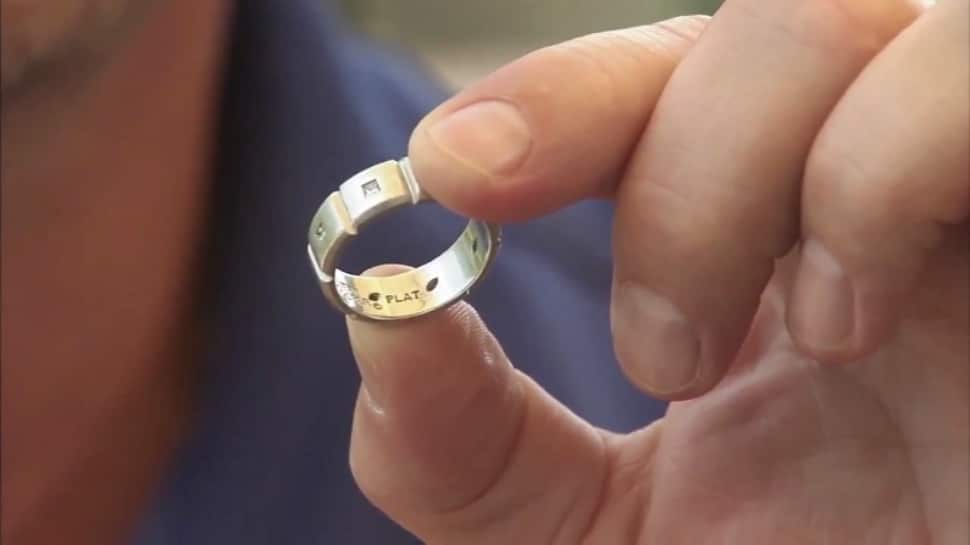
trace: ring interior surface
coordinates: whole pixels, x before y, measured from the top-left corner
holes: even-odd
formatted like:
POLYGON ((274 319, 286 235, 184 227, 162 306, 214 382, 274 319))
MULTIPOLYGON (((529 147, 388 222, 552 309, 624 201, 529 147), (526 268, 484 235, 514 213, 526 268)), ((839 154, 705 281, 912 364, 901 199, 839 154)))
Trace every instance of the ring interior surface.
POLYGON ((352 177, 324 201, 310 225, 308 251, 324 295, 340 311, 352 316, 375 320, 398 320, 417 317, 447 306, 461 298, 482 278, 492 263, 500 244, 500 226, 471 219, 456 241, 440 255, 418 268, 388 276, 363 276, 350 274, 336 268, 340 252, 365 224, 383 213, 400 206, 411 205, 430 200, 417 183, 406 159, 376 165, 352 177))

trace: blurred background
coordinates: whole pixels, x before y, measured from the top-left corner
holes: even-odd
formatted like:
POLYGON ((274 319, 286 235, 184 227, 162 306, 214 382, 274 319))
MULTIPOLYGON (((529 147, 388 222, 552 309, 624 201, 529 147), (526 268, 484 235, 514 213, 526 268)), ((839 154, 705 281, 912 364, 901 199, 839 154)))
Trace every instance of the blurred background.
POLYGON ((447 83, 456 88, 463 86, 528 51, 587 33, 648 23, 679 15, 695 13, 713 13, 722 0, 410 0, 339 0, 345 12, 358 28, 377 39, 415 52, 447 83))

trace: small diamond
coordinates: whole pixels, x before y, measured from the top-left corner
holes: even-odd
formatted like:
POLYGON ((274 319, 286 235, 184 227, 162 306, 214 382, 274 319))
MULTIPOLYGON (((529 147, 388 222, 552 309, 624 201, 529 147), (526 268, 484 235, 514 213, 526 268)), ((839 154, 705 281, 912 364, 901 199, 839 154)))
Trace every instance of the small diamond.
POLYGON ((362 190, 365 197, 376 194, 380 193, 381 189, 379 182, 375 179, 367 182, 362 185, 362 190))

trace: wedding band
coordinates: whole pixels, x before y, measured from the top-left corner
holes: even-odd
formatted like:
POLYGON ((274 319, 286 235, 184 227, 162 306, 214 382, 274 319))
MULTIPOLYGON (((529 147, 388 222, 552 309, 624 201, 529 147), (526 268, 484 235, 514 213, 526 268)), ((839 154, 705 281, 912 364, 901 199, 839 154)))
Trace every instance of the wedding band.
POLYGON ((399 207, 427 202, 432 200, 421 188, 406 158, 399 161, 388 161, 371 167, 353 176, 327 197, 314 216, 309 229, 309 256, 324 295, 338 310, 350 316, 373 320, 401 320, 420 316, 445 307, 462 298, 484 275, 495 258, 501 242, 500 225, 471 220, 456 241, 438 257, 415 269, 389 276, 356 276, 336 268, 342 250, 365 225, 380 215, 399 207))

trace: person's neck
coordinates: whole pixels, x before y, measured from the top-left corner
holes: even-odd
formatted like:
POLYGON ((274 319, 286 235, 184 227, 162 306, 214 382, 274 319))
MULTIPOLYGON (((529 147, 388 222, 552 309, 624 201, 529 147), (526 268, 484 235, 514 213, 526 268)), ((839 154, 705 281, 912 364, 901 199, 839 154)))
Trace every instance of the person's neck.
POLYGON ((44 102, 18 104, 3 113, 2 276, 3 523, 1 541, 20 545, 66 543, 117 543, 130 531, 186 428, 192 365, 193 304, 199 285, 216 117, 229 1, 170 0, 156 3, 144 21, 102 67, 74 91, 44 102))

